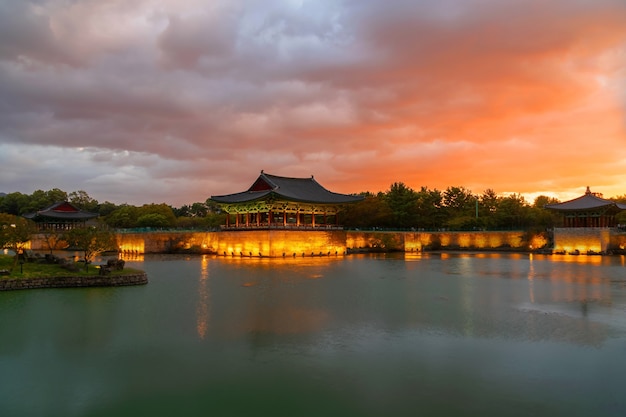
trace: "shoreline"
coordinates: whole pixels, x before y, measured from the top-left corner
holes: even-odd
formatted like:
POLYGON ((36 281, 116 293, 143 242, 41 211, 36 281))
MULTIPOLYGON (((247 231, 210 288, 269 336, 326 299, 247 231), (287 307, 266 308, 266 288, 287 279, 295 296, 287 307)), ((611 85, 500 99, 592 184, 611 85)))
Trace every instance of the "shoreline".
POLYGON ((144 271, 139 273, 135 272, 133 273, 110 276, 90 276, 82 275, 49 277, 27 278, 4 278, 0 279, 0 291, 4 291, 49 288, 78 288, 101 287, 115 287, 139 285, 146 285, 148 281, 147 275, 144 271))

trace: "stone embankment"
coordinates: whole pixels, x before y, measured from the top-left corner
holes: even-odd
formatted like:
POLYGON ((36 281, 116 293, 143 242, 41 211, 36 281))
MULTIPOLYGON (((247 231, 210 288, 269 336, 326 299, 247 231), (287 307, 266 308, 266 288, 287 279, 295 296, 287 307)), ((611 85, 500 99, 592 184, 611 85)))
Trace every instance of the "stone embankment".
MULTIPOLYGON (((248 230, 209 232, 170 231, 126 233, 117 233, 117 243, 119 251, 124 257, 154 253, 208 253, 226 256, 269 257, 339 256, 349 253, 373 251, 404 252, 420 252, 436 250, 536 251, 540 250, 587 253, 613 253, 626 250, 626 233, 616 229, 605 229, 587 228, 571 229, 555 228, 552 234, 547 232, 532 233, 524 231, 477 231, 465 232, 443 231, 404 231, 306 230, 248 230)), ((31 240, 33 250, 46 250, 45 239, 41 236, 31 240)))
POLYGON ((49 288, 95 287, 143 285, 148 283, 147 273, 134 273, 132 274, 109 276, 67 276, 51 277, 31 278, 27 279, 17 278, 6 278, 0 279, 0 291, 28 289, 49 288))

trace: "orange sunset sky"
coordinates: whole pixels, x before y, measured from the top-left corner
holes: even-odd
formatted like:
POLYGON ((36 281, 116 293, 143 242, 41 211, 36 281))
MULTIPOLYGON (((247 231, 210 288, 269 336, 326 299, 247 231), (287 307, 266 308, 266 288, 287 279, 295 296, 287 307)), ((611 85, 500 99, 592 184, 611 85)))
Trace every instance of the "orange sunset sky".
POLYGON ((262 171, 277 175, 314 178, 334 192, 386 191, 393 182, 402 182, 415 189, 463 186, 480 195, 488 187, 500 194, 522 193, 530 202, 541 193, 565 200, 583 194, 587 185, 608 197, 626 194, 626 0, 344 0, 281 1, 222 0, 121 1, 4 0, 0 6, 0 192, 31 193, 38 189, 84 190, 100 201, 135 204, 164 202, 176 206, 246 189, 262 171))

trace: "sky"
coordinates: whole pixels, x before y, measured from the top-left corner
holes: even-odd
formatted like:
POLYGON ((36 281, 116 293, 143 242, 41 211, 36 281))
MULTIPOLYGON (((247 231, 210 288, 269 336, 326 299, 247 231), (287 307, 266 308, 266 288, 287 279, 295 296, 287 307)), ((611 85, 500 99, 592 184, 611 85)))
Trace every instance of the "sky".
POLYGON ((59 188, 67 192, 83 190, 98 201, 137 205, 163 202, 177 207, 220 195, 247 190, 261 172, 290 177, 311 177, 333 192, 349 193, 386 191, 396 181, 415 189, 463 186, 479 195, 489 188, 502 195, 519 192, 531 202, 540 193, 565 200, 583 194, 587 186, 607 197, 626 194, 626 1, 620 0, 162 0, 0 0, 0 192, 23 192, 59 188))

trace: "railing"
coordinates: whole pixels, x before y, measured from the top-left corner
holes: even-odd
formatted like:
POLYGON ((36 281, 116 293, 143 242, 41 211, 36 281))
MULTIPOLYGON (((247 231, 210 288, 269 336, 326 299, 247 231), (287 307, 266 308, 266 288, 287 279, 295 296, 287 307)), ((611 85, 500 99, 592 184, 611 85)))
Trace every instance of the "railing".
POLYGON ((141 228, 120 228, 114 229, 114 232, 122 234, 127 233, 143 233, 182 232, 187 232, 191 233, 198 232, 211 232, 220 231, 220 227, 189 228, 164 228, 146 227, 141 228))
POLYGON ((263 224, 259 225, 237 225, 221 226, 220 230, 226 231, 249 230, 341 230, 345 229, 341 226, 333 225, 316 225, 314 226, 310 224, 305 225, 301 225, 267 224, 263 224))

